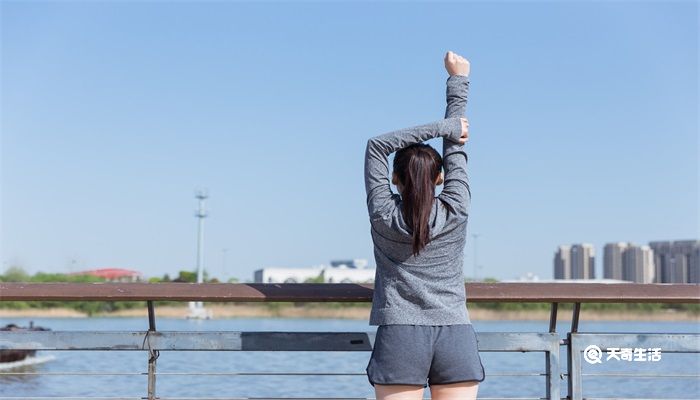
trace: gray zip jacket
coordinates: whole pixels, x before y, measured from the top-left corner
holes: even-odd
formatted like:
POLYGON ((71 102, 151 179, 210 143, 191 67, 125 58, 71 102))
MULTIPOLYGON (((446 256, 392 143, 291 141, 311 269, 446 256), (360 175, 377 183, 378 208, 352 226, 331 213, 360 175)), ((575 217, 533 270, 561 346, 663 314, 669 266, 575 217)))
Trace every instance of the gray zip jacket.
POLYGON ((435 122, 390 132, 369 139, 366 147, 364 171, 367 200, 376 265, 373 298, 369 325, 403 324, 424 325, 471 324, 467 308, 463 264, 467 225, 471 196, 467 172, 467 155, 459 141, 461 134, 461 118, 465 113, 469 83, 467 76, 453 75, 447 79, 447 105, 445 118, 435 122), (400 195, 392 192, 390 185, 388 156, 401 148, 436 137, 443 137, 444 188, 435 199, 429 220, 430 240, 426 247, 415 257, 412 253, 412 232, 403 219, 400 195), (450 212, 443 203, 451 205, 455 212, 450 212))

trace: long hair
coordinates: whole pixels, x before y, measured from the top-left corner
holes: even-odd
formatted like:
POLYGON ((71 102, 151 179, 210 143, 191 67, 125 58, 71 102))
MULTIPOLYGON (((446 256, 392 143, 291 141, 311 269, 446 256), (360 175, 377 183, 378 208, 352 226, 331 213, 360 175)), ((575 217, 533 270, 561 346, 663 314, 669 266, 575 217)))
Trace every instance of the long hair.
POLYGON ((412 246, 413 254, 417 255, 430 241, 429 219, 435 196, 435 182, 442 170, 443 160, 439 153, 430 145, 423 143, 415 143, 397 151, 393 163, 393 169, 403 187, 401 195, 402 199, 402 210, 406 224, 412 229, 412 246))

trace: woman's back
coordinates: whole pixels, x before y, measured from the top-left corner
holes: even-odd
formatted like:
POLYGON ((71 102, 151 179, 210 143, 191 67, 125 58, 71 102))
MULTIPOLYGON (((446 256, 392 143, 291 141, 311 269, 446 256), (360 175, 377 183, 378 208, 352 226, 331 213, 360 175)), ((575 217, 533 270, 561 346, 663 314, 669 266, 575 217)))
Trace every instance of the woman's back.
POLYGON ((394 324, 443 325, 471 323, 466 305, 466 295, 463 270, 463 257, 466 240, 467 216, 461 219, 448 214, 447 210, 436 197, 430 217, 431 239, 418 255, 412 255, 412 236, 403 219, 399 198, 393 213, 385 220, 380 219, 371 222, 371 232, 374 245, 374 254, 377 266, 375 276, 375 287, 369 325, 394 324))
POLYGON ((467 155, 460 140, 463 134, 464 119, 459 117, 464 114, 467 99, 468 77, 453 75, 447 79, 447 108, 445 118, 432 123, 391 132, 368 139, 365 157, 365 182, 376 266, 375 285, 369 325, 401 324, 436 325, 469 324, 470 320, 467 308, 463 264, 466 233, 471 197, 467 172, 467 155), (428 219, 430 241, 415 255, 413 231, 404 213, 401 196, 390 190, 388 155, 410 145, 443 136, 443 155, 445 174, 443 191, 434 199, 428 219))

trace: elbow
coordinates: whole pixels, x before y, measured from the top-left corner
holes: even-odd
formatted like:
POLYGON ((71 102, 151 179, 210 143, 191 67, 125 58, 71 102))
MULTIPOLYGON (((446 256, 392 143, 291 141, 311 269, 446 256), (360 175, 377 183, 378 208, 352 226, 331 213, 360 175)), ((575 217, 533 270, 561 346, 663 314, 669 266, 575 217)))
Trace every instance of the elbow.
POLYGON ((372 138, 369 138, 366 143, 366 153, 369 153, 374 146, 375 148, 375 144, 373 136, 372 138))
POLYGON ((382 145, 377 139, 376 137, 372 137, 367 140, 366 149, 365 151, 366 157, 380 157, 384 152, 382 145))

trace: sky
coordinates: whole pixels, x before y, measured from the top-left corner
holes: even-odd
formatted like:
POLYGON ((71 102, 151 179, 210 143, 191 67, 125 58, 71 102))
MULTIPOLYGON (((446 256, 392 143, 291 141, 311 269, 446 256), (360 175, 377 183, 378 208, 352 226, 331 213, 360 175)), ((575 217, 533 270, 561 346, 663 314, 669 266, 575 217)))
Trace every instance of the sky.
MULTIPOLYGON (((553 256, 559 244, 590 243, 595 246, 597 277, 601 277, 603 244, 620 241, 644 244, 654 240, 699 239, 698 3, 649 1, 535 2, 276 2, 1 1, 0 271, 17 265, 30 272, 67 272, 106 267, 137 269, 148 277, 195 269, 197 229, 195 189, 208 189, 204 263, 209 276, 251 282, 256 268, 317 266, 335 259, 365 258, 375 266, 363 181, 363 161, 367 138, 398 129, 436 121, 444 117, 446 77, 442 57, 450 49, 471 61, 470 90, 466 114, 470 122, 469 171, 472 200, 464 267, 466 277, 478 278, 515 279, 531 271, 542 279, 553 278, 553 256)), ((440 138, 427 141, 440 150, 440 138)))

